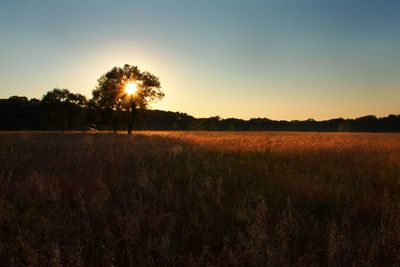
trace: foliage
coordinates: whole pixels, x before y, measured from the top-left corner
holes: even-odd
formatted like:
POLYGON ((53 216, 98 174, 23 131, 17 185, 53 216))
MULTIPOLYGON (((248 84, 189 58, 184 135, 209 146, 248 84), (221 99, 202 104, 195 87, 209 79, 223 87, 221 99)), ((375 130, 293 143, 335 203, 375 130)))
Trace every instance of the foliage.
POLYGON ((138 67, 125 64, 124 67, 115 67, 99 78, 97 87, 93 92, 93 105, 99 108, 105 109, 110 108, 113 110, 127 110, 129 107, 129 102, 130 98, 126 93, 124 89, 125 85, 131 82, 137 83, 138 91, 135 95, 135 104, 143 109, 148 107, 149 103, 156 101, 164 97, 164 93, 160 90, 161 84, 160 86, 159 78, 148 72, 143 72, 138 69, 138 67))
POLYGON ((81 110, 86 108, 87 102, 86 97, 80 94, 76 94, 72 93, 67 89, 62 89, 56 88, 52 90, 47 92, 42 98, 41 102, 43 111, 42 116, 44 123, 47 123, 58 126, 56 128, 63 130, 66 128, 67 130, 71 130, 74 120, 81 110))
POLYGON ((115 132, 126 129, 127 124, 131 130, 134 123, 135 129, 160 130, 195 130, 218 131, 298 131, 321 132, 400 132, 400 115, 390 115, 381 119, 371 115, 353 119, 346 119, 340 118, 323 121, 317 121, 313 119, 302 121, 278 121, 265 118, 254 118, 247 120, 231 118, 222 119, 218 116, 207 118, 195 118, 184 113, 176 112, 168 112, 156 110, 146 110, 150 103, 161 99, 165 96, 161 89, 159 78, 148 72, 142 72, 135 66, 126 64, 122 67, 115 67, 100 77, 97 86, 92 92, 93 96, 88 102, 84 95, 71 93, 69 90, 56 88, 46 93, 40 101, 36 99, 29 99, 25 97, 14 96, 7 99, 0 99, 0 130, 86 130, 90 129, 101 130, 111 130, 115 132), (132 97, 127 95, 124 89, 128 83, 135 83, 138 90, 132 97), (130 108, 135 116, 127 114, 130 108), (141 107, 137 111, 136 107, 141 107))
POLYGON ((40 101, 37 99, 29 99, 25 97, 13 96, 7 99, 0 99, 0 130, 40 130, 40 101))
MULTIPOLYGON (((343 132, 400 132, 400 115, 390 115, 386 117, 378 118, 374 116, 367 116, 355 119, 335 119, 324 121, 307 120, 303 121, 277 121, 264 118, 255 118, 248 120, 230 118, 222 119, 218 117, 204 118, 195 118, 187 114, 178 112, 169 112, 157 110, 138 110, 134 129, 149 130, 202 130, 233 131, 278 131, 343 132)), ((109 130, 113 128, 117 130, 125 130, 129 116, 124 112, 113 111, 112 109, 97 109, 90 100, 86 105, 84 97, 80 96, 81 101, 77 101, 70 97, 68 108, 72 113, 68 115, 65 103, 59 100, 51 102, 47 96, 45 100, 29 99, 25 97, 14 96, 7 99, 0 99, 0 130, 56 130, 61 128, 75 130, 87 129, 91 127, 101 130, 109 130), (117 123, 113 127, 113 122, 117 119, 117 123)), ((71 94, 75 96, 80 94, 71 94)))

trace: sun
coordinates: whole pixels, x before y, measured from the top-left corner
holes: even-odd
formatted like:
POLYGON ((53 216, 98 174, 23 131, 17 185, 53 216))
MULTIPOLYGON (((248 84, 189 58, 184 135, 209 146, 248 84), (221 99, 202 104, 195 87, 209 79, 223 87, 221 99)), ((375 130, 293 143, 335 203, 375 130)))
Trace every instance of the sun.
POLYGON ((125 92, 129 95, 132 95, 136 93, 137 89, 137 85, 135 83, 131 82, 131 83, 126 84, 125 88, 125 92))

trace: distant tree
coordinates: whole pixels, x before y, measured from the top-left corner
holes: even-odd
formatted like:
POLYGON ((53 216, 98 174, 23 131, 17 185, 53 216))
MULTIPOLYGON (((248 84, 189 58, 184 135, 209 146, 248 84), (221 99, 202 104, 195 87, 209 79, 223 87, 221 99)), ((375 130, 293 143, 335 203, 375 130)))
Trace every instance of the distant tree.
POLYGON ((133 115, 136 108, 145 109, 149 106, 150 103, 164 98, 164 94, 161 90, 159 78, 148 72, 143 72, 139 70, 137 66, 133 66, 126 64, 122 67, 115 67, 99 78, 97 87, 93 91, 92 105, 95 107, 104 111, 108 111, 113 114, 111 124, 115 133, 118 129, 121 112, 128 111, 131 109, 132 115, 131 122, 133 119, 133 115), (125 90, 126 85, 130 83, 136 83, 137 91, 131 97, 125 90))
POLYGON ((190 130, 194 130, 201 131, 199 130, 210 131, 215 131, 219 130, 220 118, 219 116, 212 116, 214 117, 204 118, 200 118, 193 121, 189 124, 189 128, 190 130))
POLYGON ((392 114, 387 117, 385 117, 380 119, 381 123, 381 130, 384 131, 395 131, 399 132, 400 130, 400 115, 394 115, 392 114))
POLYGON ((356 130, 359 131, 367 131, 371 132, 377 131, 378 125, 378 119, 376 116, 372 115, 367 115, 369 116, 358 117, 360 118, 355 119, 353 123, 356 130))
POLYGON ((35 98, 33 98, 29 100, 29 104, 32 106, 38 106, 40 104, 40 100, 35 98))
POLYGON ((71 130, 73 122, 77 120, 78 115, 85 113, 85 109, 87 106, 88 101, 84 95, 76 93, 69 93, 68 96, 66 103, 67 108, 68 112, 68 119, 67 130, 71 130))
POLYGON ((350 132, 351 130, 351 123, 345 120, 339 124, 338 129, 339 132, 350 132))
POLYGON ((26 97, 16 96, 12 96, 8 98, 8 102, 10 105, 22 107, 28 105, 29 101, 30 100, 26 97))
POLYGON ((45 94, 42 98, 41 103, 46 112, 47 118, 47 122, 51 124, 52 119, 56 119, 58 127, 61 131, 67 130, 71 130, 73 122, 75 118, 79 111, 85 109, 87 102, 86 97, 80 94, 76 94, 72 93, 67 89, 63 89, 55 88, 45 94))
POLYGON ((39 105, 33 100, 35 99, 30 100, 26 97, 17 96, 13 96, 7 99, 0 99, 0 130, 38 130, 40 126, 39 105))

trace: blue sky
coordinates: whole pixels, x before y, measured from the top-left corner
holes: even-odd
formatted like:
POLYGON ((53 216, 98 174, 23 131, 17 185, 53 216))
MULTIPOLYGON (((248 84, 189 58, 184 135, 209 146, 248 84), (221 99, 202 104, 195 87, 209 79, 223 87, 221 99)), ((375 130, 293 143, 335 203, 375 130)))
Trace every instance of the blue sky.
POLYGON ((0 97, 23 95, 40 98, 45 92, 55 87, 64 88, 90 96, 99 76, 115 66, 121 66, 126 63, 136 65, 159 76, 166 98, 152 107, 159 109, 186 112, 198 117, 214 116, 247 118, 256 117, 266 117, 274 119, 325 119, 337 117, 355 117, 370 114, 381 116, 400 113, 400 2, 387 0, 376 1, 366 0, 290 0, 239 1, 207 0, 198 1, 170 0, 123 1, 107 0, 17 0, 0 2, 0 97))

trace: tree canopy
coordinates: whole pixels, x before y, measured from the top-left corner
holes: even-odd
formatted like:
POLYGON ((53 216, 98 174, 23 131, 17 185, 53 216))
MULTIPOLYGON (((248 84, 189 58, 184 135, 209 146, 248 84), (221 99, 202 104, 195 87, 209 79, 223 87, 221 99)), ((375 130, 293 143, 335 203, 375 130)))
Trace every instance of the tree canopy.
MULTIPOLYGON (((323 121, 308 120, 300 121, 280 121, 263 118, 255 118, 248 120, 231 118, 223 119, 218 117, 204 118, 196 118, 184 113, 155 110, 138 110, 137 120, 134 128, 141 130, 207 130, 230 131, 234 130, 241 131, 310 131, 333 132, 341 131, 348 132, 400 132, 400 114, 378 118, 374 116, 366 116, 354 119, 346 119, 340 118, 323 121)), ((54 101, 55 105, 48 105, 54 98, 48 95, 41 100, 15 96, 5 99, 0 99, 0 130, 58 130, 62 129, 83 130, 93 127, 99 130, 113 130, 111 122, 118 112, 113 110, 105 111, 98 109, 94 109, 88 105, 81 107, 74 105, 70 117, 65 107, 65 103, 54 101)), ((118 130, 125 130, 129 119, 128 112, 119 112, 121 115, 118 130)))
POLYGON ((139 70, 137 66, 133 66, 126 63, 123 67, 115 67, 103 75, 98 80, 98 86, 92 91, 93 96, 91 104, 98 108, 104 109, 121 110, 125 110, 129 109, 130 98, 125 91, 125 86, 129 83, 135 83, 137 87, 137 91, 134 96, 135 105, 142 109, 144 109, 148 107, 150 103, 154 102, 163 98, 164 94, 161 90, 161 86, 159 78, 148 72, 143 72, 139 70))
POLYGON ((73 122, 80 110, 86 108, 87 102, 86 97, 80 94, 71 92, 67 89, 62 89, 56 88, 52 90, 47 92, 42 98, 41 103, 45 112, 42 117, 46 118, 47 122, 53 120, 57 121, 58 126, 62 131, 65 128, 69 130, 71 129, 73 122))
POLYGON ((392 115, 380 118, 371 115, 353 119, 346 119, 340 118, 323 121, 318 121, 311 119, 303 121, 279 121, 262 118, 255 118, 248 120, 237 119, 233 118, 223 119, 217 116, 208 118, 195 118, 184 113, 146 109, 150 103, 161 99, 165 96, 161 89, 159 78, 148 72, 142 72, 137 67, 126 64, 122 67, 115 67, 100 77, 97 85, 93 92, 93 98, 87 101, 85 96, 71 92, 67 89, 56 88, 47 92, 41 100, 18 96, 13 96, 7 99, 0 99, 0 130, 83 130, 87 129, 108 130, 125 130, 128 123, 128 131, 134 123, 135 129, 146 130, 207 130, 230 131, 234 130, 243 131, 322 131, 369 132, 400 132, 400 115, 392 115), (126 84, 134 83, 136 90, 132 100, 125 91, 126 84), (135 114, 135 122, 133 123, 133 114, 135 114), (140 110, 135 110, 138 106, 140 110))

